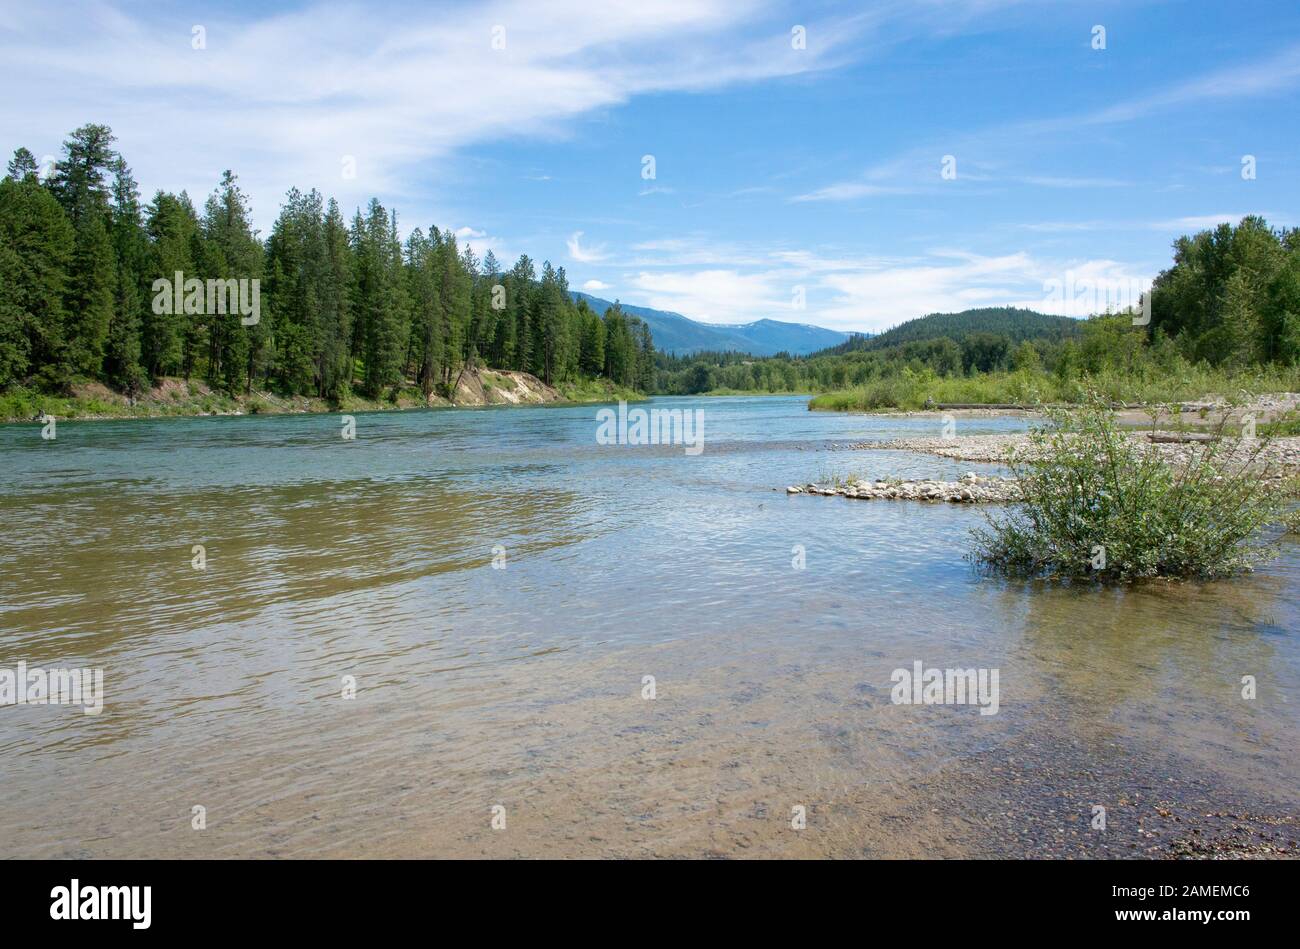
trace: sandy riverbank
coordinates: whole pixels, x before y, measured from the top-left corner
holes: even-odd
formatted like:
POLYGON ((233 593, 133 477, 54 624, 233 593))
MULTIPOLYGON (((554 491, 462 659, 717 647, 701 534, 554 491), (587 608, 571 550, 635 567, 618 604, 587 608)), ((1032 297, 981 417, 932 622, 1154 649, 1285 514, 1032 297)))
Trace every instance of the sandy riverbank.
POLYGON ((411 383, 389 397, 374 400, 351 394, 340 403, 314 396, 279 394, 263 391, 234 395, 216 390, 198 379, 164 378, 147 391, 132 398, 96 382, 77 384, 69 394, 56 396, 20 389, 0 394, 0 423, 34 422, 50 417, 76 421, 144 418, 311 414, 315 413, 399 411, 412 409, 595 403, 618 400, 635 401, 644 397, 600 379, 551 387, 529 373, 481 368, 459 374, 452 399, 433 394, 427 397, 411 383))
MULTIPOLYGON (((1005 465, 1013 453, 1031 451, 1033 442, 1027 433, 960 435, 949 438, 907 438, 836 446, 836 450, 877 450, 921 452, 949 459, 1005 465)), ((1256 440, 1239 438, 1225 440, 1216 457, 1219 462, 1231 466, 1253 462, 1264 479, 1281 483, 1300 476, 1300 436, 1276 438, 1260 450, 1256 440)), ((1142 450, 1152 452, 1174 467, 1186 464, 1205 448, 1201 443, 1152 442, 1147 432, 1133 431, 1127 436, 1142 450)), ((1174 432, 1160 432, 1159 435, 1170 436, 1174 432)))
MULTIPOLYGON (((1283 392, 1259 395, 1249 400, 1231 399, 1215 394, 1182 403, 1120 407, 1115 410, 1116 419, 1122 426, 1151 428, 1212 427, 1224 422, 1230 430, 1238 427, 1246 416, 1252 416, 1258 426, 1300 412, 1300 393, 1283 392)), ((882 409, 853 413, 870 415, 881 414, 897 417, 972 419, 1003 418, 1041 418, 1045 413, 1032 407, 1021 408, 999 407, 934 408, 910 410, 882 409)))

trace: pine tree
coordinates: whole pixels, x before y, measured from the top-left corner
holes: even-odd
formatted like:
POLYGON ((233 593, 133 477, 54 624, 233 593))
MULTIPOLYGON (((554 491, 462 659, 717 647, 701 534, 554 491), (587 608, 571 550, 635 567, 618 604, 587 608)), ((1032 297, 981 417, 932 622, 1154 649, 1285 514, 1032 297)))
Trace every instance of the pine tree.
POLYGON ((453 233, 444 230, 439 250, 440 270, 441 274, 438 288, 441 309, 445 357, 443 367, 445 383, 453 393, 457 376, 464 364, 468 353, 471 304, 472 279, 466 268, 453 233))
POLYGON ((141 333, 147 288, 145 283, 148 255, 148 242, 143 226, 137 184, 124 160, 118 155, 113 166, 112 244, 116 265, 113 312, 110 324, 105 374, 112 383, 130 396, 135 396, 145 385, 147 378, 141 364, 141 333))
POLYGON ((587 375, 596 376, 602 374, 605 368, 605 326, 599 315, 592 311, 584 298, 578 305, 578 315, 582 322, 582 332, 580 354, 580 370, 587 375))
POLYGON ((441 237, 436 226, 432 231, 434 240, 427 239, 419 228, 412 232, 407 248, 408 282, 408 296, 411 308, 411 330, 409 347, 415 378, 427 402, 442 379, 444 358, 440 291, 442 275, 441 262, 441 237))
POLYGON ((399 290, 396 279, 400 266, 400 249, 394 253, 394 227, 387 212, 377 199, 372 199, 364 224, 359 219, 360 231, 354 237, 357 247, 357 311, 361 328, 363 391, 372 398, 378 397, 386 387, 399 382, 404 340, 401 331, 399 290))
POLYGON ((39 167, 32 153, 24 147, 18 147, 7 167, 7 177, 16 182, 20 182, 30 178, 34 179, 38 177, 39 167))
POLYGON ((353 279, 354 266, 345 223, 336 202, 331 199, 324 222, 323 245, 325 256, 322 267, 320 300, 321 312, 320 326, 322 337, 319 349, 319 395, 338 402, 349 392, 353 371, 353 357, 351 347, 352 310, 350 289, 353 279))
POLYGON ((507 304, 506 312, 514 325, 515 354, 512 368, 523 371, 532 371, 534 360, 534 337, 531 316, 533 308, 532 302, 536 277, 534 265, 527 255, 521 255, 508 277, 506 298, 507 304))
POLYGON ((320 390, 318 345, 322 335, 318 327, 319 295, 324 277, 323 223, 320 217, 319 195, 315 192, 305 195, 295 188, 290 190, 268 240, 266 274, 264 290, 272 312, 270 322, 274 324, 275 360, 274 373, 280 387, 289 392, 320 390))
POLYGON ((75 238, 74 230, 56 199, 30 175, 18 180, 8 178, 0 182, 0 243, 7 251, 0 291, 5 311, 3 335, 6 354, 3 386, 21 381, 28 373, 35 375, 37 384, 50 389, 63 388, 71 372, 64 343, 68 290, 75 238))
POLYGON ((117 157, 112 148, 114 138, 107 126, 87 125, 76 130, 64 144, 64 158, 56 164, 51 188, 71 220, 76 235, 68 291, 65 336, 68 362, 72 372, 98 378, 103 366, 108 332, 113 313, 116 272, 112 243, 109 236, 110 216, 108 176, 117 157))
POLYGON ((207 200, 201 231, 206 250, 206 266, 201 266, 205 278, 223 281, 224 287, 213 302, 226 312, 207 313, 208 337, 208 374, 209 380, 231 392, 250 391, 268 330, 260 322, 245 324, 239 309, 243 287, 250 288, 246 299, 252 303, 251 281, 261 281, 263 250, 253 231, 247 201, 232 171, 226 170, 218 187, 207 200))
POLYGON ((198 231, 198 221, 187 197, 168 194, 159 191, 146 210, 146 230, 150 243, 148 273, 154 277, 150 284, 151 299, 143 314, 141 349, 143 364, 149 375, 156 379, 181 372, 183 365, 183 341, 187 331, 186 315, 160 299, 162 295, 173 296, 172 286, 178 272, 183 280, 195 275, 194 248, 198 231))

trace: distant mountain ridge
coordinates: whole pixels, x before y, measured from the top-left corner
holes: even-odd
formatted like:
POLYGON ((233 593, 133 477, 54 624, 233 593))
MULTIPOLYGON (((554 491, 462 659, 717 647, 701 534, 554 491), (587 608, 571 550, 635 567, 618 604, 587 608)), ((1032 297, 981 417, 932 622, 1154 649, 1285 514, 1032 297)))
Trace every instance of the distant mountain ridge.
POLYGON ((874 336, 853 335, 847 340, 824 350, 818 355, 828 355, 861 350, 876 351, 914 342, 922 342, 947 337, 959 343, 974 334, 987 333, 1008 337, 1014 343, 1036 339, 1063 340, 1081 335, 1081 321, 1070 317, 1045 314, 1015 307, 989 307, 972 309, 955 313, 936 313, 908 320, 874 336))
MULTIPOLYGON (((743 324, 709 324, 696 321, 678 313, 620 303, 623 312, 638 317, 649 326, 656 350, 682 355, 703 351, 737 351, 759 356, 770 356, 786 351, 793 355, 804 355, 848 341, 850 334, 811 325, 763 319, 743 324)), ((606 300, 578 291, 569 291, 574 300, 584 300, 596 312, 602 314, 614 304, 606 300)))

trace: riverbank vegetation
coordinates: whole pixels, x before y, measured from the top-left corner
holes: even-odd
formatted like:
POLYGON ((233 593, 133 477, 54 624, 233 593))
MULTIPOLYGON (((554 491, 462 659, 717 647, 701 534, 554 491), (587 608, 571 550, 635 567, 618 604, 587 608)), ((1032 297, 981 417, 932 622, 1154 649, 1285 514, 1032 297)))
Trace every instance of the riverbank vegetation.
POLYGON ((354 399, 395 403, 415 388, 426 403, 451 395, 457 377, 467 365, 522 371, 574 394, 645 391, 653 384, 654 347, 646 324, 614 307, 602 317, 569 297, 565 270, 522 257, 508 269, 489 252, 480 259, 451 229, 416 228, 400 241, 397 214, 374 200, 347 219, 337 202, 316 192, 290 191, 266 240, 252 228, 249 203, 229 170, 200 208, 186 195, 158 191, 146 204, 109 128, 90 124, 71 133, 59 161, 43 175, 30 151, 19 147, 0 186, 0 395, 3 417, 18 419, 29 402, 96 415, 94 400, 77 392, 98 384, 124 396, 130 406, 166 380, 202 381, 217 401, 249 400, 261 391, 342 406, 354 399), (243 281, 240 311, 189 304, 190 290, 170 286, 177 274, 201 288, 213 281, 243 281), (174 312, 173 293, 185 297, 184 312, 174 312))
POLYGON ((1016 479, 1016 503, 1006 511, 988 515, 986 527, 973 531, 972 558, 993 571, 1017 577, 1046 577, 1121 582, 1155 577, 1207 579, 1237 574, 1270 557, 1275 551, 1258 540, 1263 529, 1288 518, 1285 492, 1277 490, 1264 468, 1270 436, 1248 438, 1226 431, 1222 422, 1215 438, 1196 445, 1180 464, 1169 464, 1155 449, 1132 440, 1102 401, 1095 398, 1079 410, 1052 410, 1047 424, 1034 432, 1027 447, 1013 454, 1009 465, 1016 479))
POLYGON ((1148 405, 1194 401, 1213 393, 1238 403, 1262 394, 1300 390, 1300 368, 1279 366, 1263 367, 1221 368, 1173 359, 1166 363, 1148 363, 1133 366, 1131 372, 1112 365, 1065 376, 1033 369, 943 377, 930 370, 907 367, 896 373, 877 377, 854 389, 823 393, 810 400, 811 409, 850 411, 918 410, 943 404, 1017 405, 1031 408, 1039 404, 1081 404, 1089 392, 1096 392, 1113 404, 1148 405))

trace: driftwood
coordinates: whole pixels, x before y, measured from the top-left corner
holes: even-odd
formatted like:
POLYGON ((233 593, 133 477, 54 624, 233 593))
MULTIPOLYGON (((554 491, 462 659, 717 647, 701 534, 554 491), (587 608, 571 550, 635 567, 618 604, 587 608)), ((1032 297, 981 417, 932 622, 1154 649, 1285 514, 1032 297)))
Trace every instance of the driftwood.
POLYGON ((1027 407, 1015 404, 975 403, 936 403, 935 408, 941 410, 981 409, 996 410, 1019 410, 1027 407))
POLYGON ((1206 443, 1220 440, 1217 435, 1206 433, 1178 433, 1152 432, 1147 434, 1147 438, 1154 443, 1206 443))
MULTIPOLYGON (((1040 408, 1060 408, 1067 409, 1077 407, 1066 403, 1048 403, 1040 405, 1030 404, 996 403, 934 403, 927 400, 925 408, 940 410, 984 409, 989 410, 1020 410, 1031 411, 1040 408)), ((1124 403, 1110 403, 1107 407, 1113 410, 1126 410, 1141 407, 1128 405, 1124 403)))

